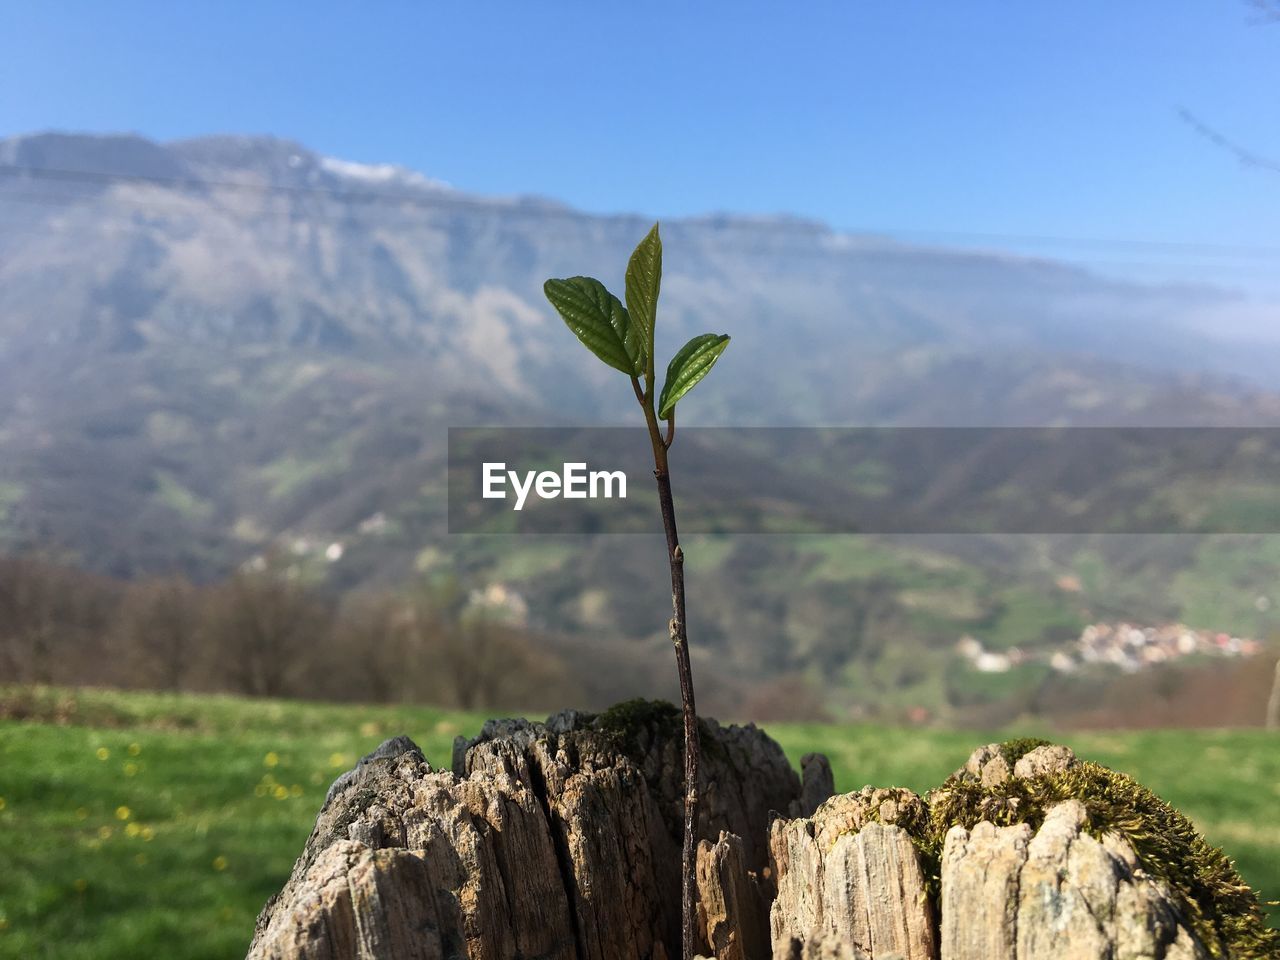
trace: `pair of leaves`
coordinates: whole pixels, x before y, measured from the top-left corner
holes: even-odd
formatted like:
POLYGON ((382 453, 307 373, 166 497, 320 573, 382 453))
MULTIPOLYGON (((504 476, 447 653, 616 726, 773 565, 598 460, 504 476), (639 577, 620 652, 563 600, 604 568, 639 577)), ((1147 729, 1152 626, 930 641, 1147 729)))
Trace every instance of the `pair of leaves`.
MULTIPOLYGON (((544 293, 579 340, 606 364, 634 378, 644 377, 648 386, 654 377, 654 335, 662 269, 662 248, 657 223, 632 253, 626 273, 626 307, 595 278, 585 277, 546 280, 544 293)), ((704 334, 691 339, 677 352, 668 367, 658 404, 658 418, 667 420, 674 412, 676 403, 703 379, 727 346, 729 335, 704 334)))

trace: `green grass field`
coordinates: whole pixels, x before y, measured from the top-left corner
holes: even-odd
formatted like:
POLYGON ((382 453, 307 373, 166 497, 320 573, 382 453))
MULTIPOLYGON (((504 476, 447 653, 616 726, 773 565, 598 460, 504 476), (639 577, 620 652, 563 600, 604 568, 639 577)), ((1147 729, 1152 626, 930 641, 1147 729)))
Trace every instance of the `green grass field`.
MULTIPOLYGON (((454 736, 477 731, 481 717, 424 708, 358 707, 100 691, 0 689, 0 761, 0 958, 232 958, 244 956, 257 911, 288 875, 331 779, 388 736, 403 732, 416 739, 434 765, 448 766, 454 736)), ((1193 818, 1213 842, 1225 847, 1250 882, 1273 899, 1280 896, 1280 737, 1259 731, 1165 732, 1058 736, 1083 755, 1133 775, 1193 818)), ((961 764, 972 747, 996 735, 858 726, 779 725, 768 728, 794 760, 813 749, 830 755, 841 791, 870 783, 927 789, 961 764)))

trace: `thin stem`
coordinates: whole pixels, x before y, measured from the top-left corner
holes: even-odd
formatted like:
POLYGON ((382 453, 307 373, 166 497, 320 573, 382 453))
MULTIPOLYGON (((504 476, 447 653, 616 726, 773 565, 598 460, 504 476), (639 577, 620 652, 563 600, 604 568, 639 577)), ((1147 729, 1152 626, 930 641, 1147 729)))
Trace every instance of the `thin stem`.
POLYGON ((668 419, 668 435, 663 438, 653 406, 651 391, 641 392, 638 381, 633 378, 637 396, 644 410, 653 448, 655 467, 654 472, 666 538, 671 576, 673 617, 669 623, 669 634, 675 650, 682 701, 684 734, 684 830, 682 852, 682 960, 692 960, 694 953, 696 909, 696 831, 698 804, 698 779, 700 744, 686 629, 686 613, 683 551, 680 547, 668 467, 667 451, 674 436, 674 415, 668 419))
POLYGON ((675 424, 675 414, 673 410, 667 421, 667 431, 663 446, 669 450, 674 440, 676 425, 675 424))

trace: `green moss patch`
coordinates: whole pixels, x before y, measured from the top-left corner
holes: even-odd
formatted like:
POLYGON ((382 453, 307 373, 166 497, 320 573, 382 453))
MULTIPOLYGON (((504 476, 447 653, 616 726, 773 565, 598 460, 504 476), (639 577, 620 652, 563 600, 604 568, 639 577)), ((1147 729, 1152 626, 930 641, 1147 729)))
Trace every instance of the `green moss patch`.
MULTIPOLYGON (((641 741, 642 735, 655 740, 674 740, 683 756, 683 714, 680 707, 668 701, 636 698, 618 703, 591 719, 592 726, 600 732, 610 736, 627 755, 634 759, 645 752, 645 746, 641 741)), ((700 747, 703 755, 722 759, 726 756, 724 748, 705 720, 699 718, 700 747)))
POLYGON ((595 728, 629 746, 634 746, 641 731, 654 731, 665 737, 679 737, 683 733, 681 709, 666 701, 636 698, 618 703, 594 718, 595 728))
MULTIPOLYGON (((929 822, 927 829, 912 833, 935 879, 945 835, 953 825, 971 829, 983 819, 1001 826, 1024 822, 1038 830, 1050 808, 1067 800, 1078 800, 1090 817, 1086 828, 1094 837, 1116 832, 1131 844, 1145 871, 1168 884, 1195 933, 1214 956, 1239 960, 1260 960, 1280 956, 1280 931, 1267 928, 1265 915, 1257 897, 1221 850, 1208 844, 1186 817, 1128 776, 1086 760, 1070 768, 1023 779, 1015 778, 987 787, 972 778, 953 776, 928 796, 929 822)), ((1016 739, 1001 745, 1001 754, 1012 763, 1045 741, 1016 739)))

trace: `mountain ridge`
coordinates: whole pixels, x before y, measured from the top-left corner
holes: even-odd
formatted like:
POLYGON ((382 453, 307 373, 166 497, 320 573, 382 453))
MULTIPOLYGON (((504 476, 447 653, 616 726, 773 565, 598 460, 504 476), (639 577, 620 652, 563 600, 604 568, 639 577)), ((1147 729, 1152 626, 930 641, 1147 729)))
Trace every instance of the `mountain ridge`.
MULTIPOLYGON (((629 253, 650 223, 638 214, 591 215, 548 200, 477 197, 385 165, 337 166, 287 140, 227 136, 158 144, 145 139, 50 136, 0 141, 0 550, 44 549, 97 571, 130 578, 174 570, 211 581, 275 550, 335 591, 393 587, 446 570, 519 589, 538 624, 563 624, 574 657, 596 640, 611 652, 647 634, 665 600, 660 547, 590 543, 466 542, 448 536, 443 518, 447 426, 636 422, 629 384, 589 359, 541 296, 546 277, 590 273, 618 292, 629 253), (293 545, 342 544, 336 563, 293 545), (626 575, 597 584, 601 569, 626 575)), ((658 336, 663 354, 704 328, 728 331, 735 340, 711 383, 682 401, 682 423, 761 425, 1280 424, 1280 397, 1259 386, 1280 369, 1277 350, 1221 344, 1184 329, 1200 311, 1229 308, 1230 294, 1130 284, 1050 261, 919 247, 889 239, 841 234, 811 220, 712 215, 663 221, 666 262, 658 336)), ((1256 633, 1249 584, 1228 586, 1240 605, 1227 615, 1177 577, 1212 580, 1215 568, 1190 546, 969 542, 938 546, 885 541, 802 543, 765 538, 736 546, 691 544, 690 580, 705 606, 691 613, 696 636, 735 675, 757 680, 761 670, 842 677, 850 696, 909 703, 943 696, 956 634, 969 630, 1033 644, 1079 626, 1095 609, 1256 633), (1054 578, 1101 566, 1087 593, 1064 595, 1054 578)), ((667 676, 661 637, 652 645, 654 676, 667 676)), ((1264 554, 1256 569, 1280 579, 1280 564, 1264 554)))

